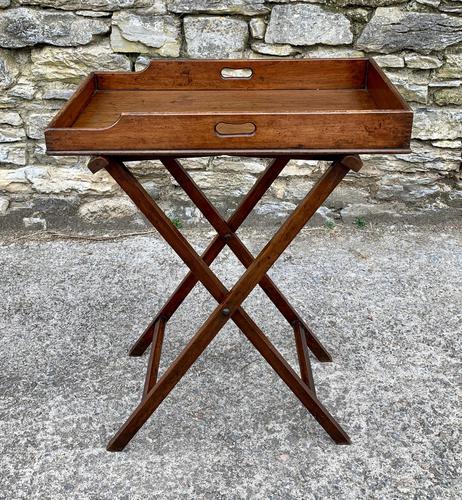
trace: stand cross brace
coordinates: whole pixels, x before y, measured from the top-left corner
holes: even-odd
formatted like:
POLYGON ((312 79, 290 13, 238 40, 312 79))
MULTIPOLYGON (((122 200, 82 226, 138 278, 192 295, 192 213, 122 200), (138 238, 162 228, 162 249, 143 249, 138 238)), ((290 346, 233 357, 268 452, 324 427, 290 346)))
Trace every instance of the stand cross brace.
MULTIPOLYGON (((242 201, 234 213, 227 222, 228 230, 224 233, 217 235, 212 241, 201 257, 210 266, 229 241, 231 235, 235 233, 289 161, 285 156, 271 162, 242 201)), ((307 339, 307 344, 309 348, 320 362, 332 362, 331 356, 313 332, 268 277, 264 276, 260 284, 267 295, 291 326, 297 323, 301 324, 307 339)), ((189 294, 199 280, 195 277, 194 273, 189 272, 162 308, 130 350, 130 356, 139 356, 143 354, 151 342, 155 326, 159 318, 169 319, 189 294)), ((160 159, 163 164, 169 168, 170 173, 177 172, 179 166, 175 160, 171 158, 160 159)), ((253 257, 240 252, 236 253, 244 266, 248 267, 253 257)), ((205 213, 211 212, 205 208, 205 213)))
MULTIPOLYGON (((316 397, 308 354, 308 340, 313 341, 308 328, 300 321, 294 320, 293 324, 302 379, 298 376, 259 328, 242 308, 241 304, 259 283, 268 295, 268 288, 279 303, 289 304, 266 274, 270 268, 336 186, 351 169, 357 171, 363 166, 358 157, 352 155, 337 158, 255 259, 235 234, 236 229, 230 223, 226 223, 175 159, 166 158, 162 160, 164 164, 215 228, 225 242, 218 251, 227 243, 247 269, 229 292, 209 267, 209 263, 197 254, 193 248, 152 199, 132 174, 117 157, 99 157, 90 161, 89 167, 93 172, 105 168, 190 269, 195 279, 200 281, 217 301, 218 305, 187 345, 158 381, 157 376, 166 317, 159 315, 153 322, 152 332, 145 336, 143 343, 153 343, 142 400, 108 445, 109 452, 122 450, 174 387, 230 318, 244 334, 336 443, 345 444, 350 442, 345 432, 316 397)), ((252 205, 252 200, 244 200, 244 204, 252 205)), ((244 209, 240 215, 246 217, 244 209)))

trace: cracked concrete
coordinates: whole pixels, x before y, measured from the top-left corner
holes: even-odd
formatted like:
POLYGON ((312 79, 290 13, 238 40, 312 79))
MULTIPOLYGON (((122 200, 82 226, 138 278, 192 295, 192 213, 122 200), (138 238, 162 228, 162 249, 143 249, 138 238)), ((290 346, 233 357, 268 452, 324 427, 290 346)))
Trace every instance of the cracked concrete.
MULTIPOLYGON (((0 499, 217 499, 455 499, 461 497, 461 412, 460 401, 462 298, 462 235, 460 225, 372 227, 362 231, 345 227, 305 230, 270 273, 332 353, 335 362, 327 364, 312 362, 319 398, 344 426, 354 444, 337 447, 233 325, 227 325, 123 453, 107 453, 104 445, 139 401, 147 358, 128 358, 127 350, 184 274, 184 266, 156 234, 106 241, 94 241, 2 236, 0 243, 0 290, 2 298, 0 321, 0 499)), ((168 365, 212 309, 212 300, 199 286, 168 324, 160 371, 168 365)), ((296 368, 292 331, 259 290, 246 301, 245 308, 296 368)), ((230 285, 242 271, 228 253, 219 258, 213 269, 230 285)), ((187 230, 189 236, 202 249, 210 235, 202 231, 187 230)), ((256 253, 265 235, 246 232, 256 253)))

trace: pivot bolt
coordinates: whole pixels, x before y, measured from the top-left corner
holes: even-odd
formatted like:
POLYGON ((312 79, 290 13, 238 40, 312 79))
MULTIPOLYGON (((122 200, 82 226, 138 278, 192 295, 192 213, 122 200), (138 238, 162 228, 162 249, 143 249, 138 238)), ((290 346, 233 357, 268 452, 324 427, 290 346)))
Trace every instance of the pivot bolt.
POLYGON ((230 309, 229 308, 225 308, 222 310, 222 314, 225 316, 229 316, 230 312, 230 309))

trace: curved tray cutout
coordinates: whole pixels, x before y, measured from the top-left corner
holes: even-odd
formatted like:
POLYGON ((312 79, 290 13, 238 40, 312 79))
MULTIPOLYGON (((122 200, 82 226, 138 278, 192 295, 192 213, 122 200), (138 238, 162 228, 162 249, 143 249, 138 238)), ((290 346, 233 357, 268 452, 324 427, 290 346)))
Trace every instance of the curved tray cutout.
POLYGON ((221 137, 250 136, 254 135, 256 130, 256 125, 252 122, 238 122, 240 123, 232 122, 220 122, 215 125, 215 131, 217 135, 221 137))

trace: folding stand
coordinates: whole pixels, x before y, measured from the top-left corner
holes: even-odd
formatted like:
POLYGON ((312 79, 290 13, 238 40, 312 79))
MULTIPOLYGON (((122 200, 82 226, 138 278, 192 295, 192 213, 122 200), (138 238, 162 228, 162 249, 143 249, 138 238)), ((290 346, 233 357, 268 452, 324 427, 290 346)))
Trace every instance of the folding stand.
POLYGON ((311 155, 302 158, 329 160, 332 164, 257 256, 253 256, 235 233, 289 161, 299 156, 278 157, 271 162, 231 217, 226 222, 178 161, 172 157, 153 157, 148 159, 159 159, 218 233, 200 257, 124 164, 125 158, 121 156, 99 156, 91 159, 88 166, 93 173, 105 168, 189 268, 190 271, 129 352, 133 356, 140 356, 152 344, 143 393, 141 401, 107 446, 108 451, 121 451, 152 414, 227 322, 231 319, 325 430, 337 444, 349 444, 349 437, 318 399, 315 392, 308 349, 322 362, 331 361, 330 355, 266 273, 343 178, 350 170, 359 171, 363 164, 357 155, 311 155), (157 379, 165 328, 169 319, 199 280, 219 304, 163 375, 157 379), (299 377, 241 306, 243 302, 258 284, 293 328, 301 376, 299 377), (247 270, 229 291, 209 267, 227 244, 247 270))

